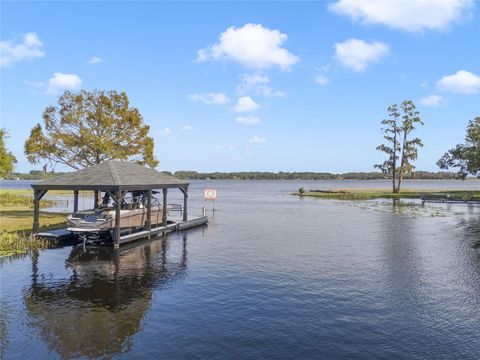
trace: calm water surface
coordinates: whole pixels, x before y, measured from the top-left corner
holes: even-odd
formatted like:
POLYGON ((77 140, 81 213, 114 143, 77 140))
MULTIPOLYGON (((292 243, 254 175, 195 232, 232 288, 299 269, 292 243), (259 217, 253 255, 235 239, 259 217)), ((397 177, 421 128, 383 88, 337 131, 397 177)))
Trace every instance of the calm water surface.
MULTIPOLYGON (((418 205, 395 207, 388 201, 343 202, 295 197, 289 194, 301 186, 310 188, 382 186, 382 182, 223 181, 209 182, 192 182, 191 197, 191 214, 197 214, 202 206, 201 189, 206 186, 218 187, 219 199, 208 226, 119 249, 65 247, 43 251, 34 256, 3 261, 0 265, 0 354, 6 359, 132 358, 285 359, 360 358, 477 359, 480 355, 480 250, 480 207, 461 205, 418 205)), ((408 182, 409 187, 440 188, 478 187, 477 182, 408 182)), ((172 191, 171 201, 181 198, 172 191)))

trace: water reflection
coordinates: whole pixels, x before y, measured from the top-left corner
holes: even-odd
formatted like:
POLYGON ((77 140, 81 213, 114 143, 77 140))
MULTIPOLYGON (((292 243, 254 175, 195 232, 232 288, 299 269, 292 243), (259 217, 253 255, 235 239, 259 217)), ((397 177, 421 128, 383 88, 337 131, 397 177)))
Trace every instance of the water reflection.
POLYGON ((150 307, 154 290, 162 290, 172 282, 184 276, 187 262, 186 237, 184 237, 181 254, 178 259, 167 258, 168 242, 163 239, 155 240, 116 250, 109 247, 86 248, 74 247, 66 262, 66 268, 73 274, 68 278, 57 281, 48 281, 38 270, 38 256, 32 258, 32 283, 25 293, 24 299, 31 326, 39 330, 40 336, 50 349, 56 352, 63 358, 85 356, 90 358, 128 352, 132 345, 131 337, 141 329, 141 321, 150 307))

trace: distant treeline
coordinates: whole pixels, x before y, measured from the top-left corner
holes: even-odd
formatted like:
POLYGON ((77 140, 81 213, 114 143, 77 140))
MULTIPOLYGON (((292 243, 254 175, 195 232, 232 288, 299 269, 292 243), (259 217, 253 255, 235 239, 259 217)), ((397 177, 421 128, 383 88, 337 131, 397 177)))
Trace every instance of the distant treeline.
MULTIPOLYGON (((173 175, 182 179, 199 180, 222 180, 226 179, 239 180, 380 180, 389 179, 382 172, 351 172, 340 174, 317 172, 219 172, 207 173, 192 171, 180 171, 174 172, 162 171, 167 174, 173 175)), ((450 172, 437 172, 417 171, 411 175, 405 176, 405 179, 430 180, 451 180, 456 179, 456 173, 450 172)), ((9 179, 33 180, 39 180, 63 174, 63 172, 51 172, 45 173, 39 170, 33 170, 28 173, 12 173, 9 179)))
MULTIPOLYGON (((317 172, 224 172, 202 173, 194 171, 178 171, 174 173, 164 172, 180 178, 193 180, 198 179, 202 180, 207 179, 218 180, 223 179, 246 180, 378 180, 389 179, 382 172, 352 172, 340 174, 317 172)), ((405 177, 406 179, 451 180, 456 179, 456 173, 450 172, 434 172, 418 171, 411 175, 405 177)))
POLYGON ((12 173, 7 179, 14 180, 18 179, 21 180, 40 180, 52 177, 59 175, 64 174, 64 172, 45 172, 41 170, 32 170, 28 173, 12 173))

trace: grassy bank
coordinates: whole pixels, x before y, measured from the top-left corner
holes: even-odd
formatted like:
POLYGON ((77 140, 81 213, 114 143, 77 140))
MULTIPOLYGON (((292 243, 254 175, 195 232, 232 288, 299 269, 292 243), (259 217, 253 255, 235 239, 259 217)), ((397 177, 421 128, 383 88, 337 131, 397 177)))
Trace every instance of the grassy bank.
POLYGON ((436 196, 442 196, 448 194, 458 199, 466 200, 469 199, 472 194, 476 200, 480 200, 480 191, 476 190, 432 190, 406 189, 397 195, 386 189, 338 189, 326 190, 321 192, 317 191, 306 191, 302 192, 300 188, 296 195, 309 197, 313 197, 326 199, 347 200, 362 200, 385 199, 419 199, 423 196, 433 197, 436 196))
MULTIPOLYGON (((32 191, 24 190, 0 190, 0 256, 6 256, 25 253, 31 250, 42 248, 46 246, 45 242, 37 240, 32 241, 30 236, 33 220, 33 206, 32 191)), ((65 224, 65 214, 41 212, 40 217, 40 223, 43 229, 47 229, 59 227, 65 224)), ((47 199, 42 201, 42 206, 49 206, 54 204, 47 199)))

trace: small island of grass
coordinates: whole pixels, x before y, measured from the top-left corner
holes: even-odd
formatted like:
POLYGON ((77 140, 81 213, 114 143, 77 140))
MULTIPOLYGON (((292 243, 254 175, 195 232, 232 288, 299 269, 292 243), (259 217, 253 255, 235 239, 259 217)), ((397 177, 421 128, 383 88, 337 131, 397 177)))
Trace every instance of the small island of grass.
POLYGON ((471 200, 480 201, 480 190, 435 190, 413 189, 406 189, 399 193, 394 193, 387 189, 383 188, 377 188, 367 189, 363 188, 355 189, 348 189, 314 190, 309 190, 307 191, 302 188, 294 194, 299 196, 312 197, 325 199, 348 200, 363 200, 386 199, 418 199, 427 198, 432 199, 439 198, 437 199, 448 198, 463 201, 471 200))

